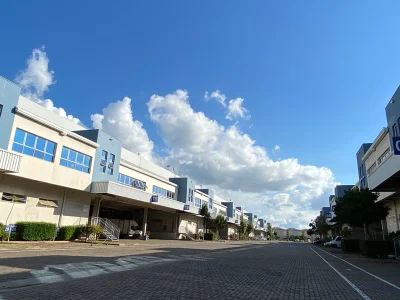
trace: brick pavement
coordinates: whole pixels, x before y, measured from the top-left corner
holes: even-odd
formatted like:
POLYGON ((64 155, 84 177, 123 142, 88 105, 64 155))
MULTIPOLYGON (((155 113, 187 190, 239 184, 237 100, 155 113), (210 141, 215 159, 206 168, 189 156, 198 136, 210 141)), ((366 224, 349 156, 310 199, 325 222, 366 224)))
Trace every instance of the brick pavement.
MULTIPOLYGON (((194 243, 177 243, 172 246, 150 246, 142 252, 126 247, 108 249, 98 248, 70 251, 69 256, 61 251, 53 256, 47 256, 48 252, 40 253, 32 252, 29 257, 15 253, 9 253, 7 258, 0 258, 0 269, 5 266, 16 266, 30 268, 39 279, 50 271, 55 273, 41 282, 48 282, 52 278, 54 283, 41 284, 39 280, 34 286, 11 289, 6 287, 0 288, 0 300, 29 299, 133 299, 284 299, 361 299, 363 298, 306 245, 301 243, 249 244, 240 249, 238 245, 221 245, 217 243, 198 245, 194 243), (69 267, 44 269, 50 265, 68 265, 69 261, 69 267), (103 265, 89 264, 83 269, 82 262, 101 262, 103 265), (88 254, 91 250, 93 258, 88 254)), ((383 298, 374 294, 368 295, 371 299, 400 299, 400 294, 384 289, 385 293, 392 292, 383 298)), ((5 273, 0 278, 0 284, 31 277, 8 277, 5 273)), ((373 280, 367 284, 377 284, 373 280)), ((354 276, 360 275, 354 270, 354 276)), ((360 288, 366 288, 361 282, 360 288)), ((26 272, 32 277, 32 272, 26 272)))

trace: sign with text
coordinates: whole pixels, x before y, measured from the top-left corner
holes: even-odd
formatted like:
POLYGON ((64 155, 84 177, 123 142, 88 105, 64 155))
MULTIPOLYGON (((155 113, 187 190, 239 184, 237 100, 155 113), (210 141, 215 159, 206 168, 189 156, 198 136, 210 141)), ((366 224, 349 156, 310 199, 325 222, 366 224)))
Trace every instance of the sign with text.
POLYGON ((184 210, 190 210, 190 206, 188 205, 184 205, 184 210))
POLYGON ((152 195, 151 198, 151 202, 158 202, 158 195, 152 195))
POLYGON ((12 225, 12 224, 10 225, 6 225, 5 232, 15 232, 16 230, 16 225, 12 225))
POLYGON ((393 147, 394 151, 394 155, 400 155, 400 137, 392 137, 393 147))

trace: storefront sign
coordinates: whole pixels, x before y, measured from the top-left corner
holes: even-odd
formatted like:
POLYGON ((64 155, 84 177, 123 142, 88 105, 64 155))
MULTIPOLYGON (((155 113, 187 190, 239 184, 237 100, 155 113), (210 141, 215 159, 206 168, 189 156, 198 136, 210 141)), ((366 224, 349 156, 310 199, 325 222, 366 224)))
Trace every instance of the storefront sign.
POLYGON ((190 210, 190 206, 188 205, 184 205, 184 210, 190 210))
POLYGON ((154 195, 152 196, 151 197, 151 202, 158 202, 158 195, 154 195))
POLYGON ((12 224, 10 225, 6 225, 5 231, 7 232, 11 232, 9 231, 14 232, 16 231, 16 225, 12 225, 12 224))

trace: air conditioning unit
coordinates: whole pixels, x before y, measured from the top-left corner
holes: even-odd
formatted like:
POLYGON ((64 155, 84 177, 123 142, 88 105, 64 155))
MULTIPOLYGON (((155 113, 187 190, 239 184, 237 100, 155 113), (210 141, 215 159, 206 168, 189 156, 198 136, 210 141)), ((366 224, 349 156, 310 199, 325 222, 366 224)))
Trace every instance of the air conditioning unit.
POLYGON ((114 165, 114 163, 113 162, 109 162, 108 168, 109 167, 111 169, 113 169, 114 165))
POLYGON ((101 159, 101 161, 100 165, 102 166, 106 166, 106 159, 101 159))

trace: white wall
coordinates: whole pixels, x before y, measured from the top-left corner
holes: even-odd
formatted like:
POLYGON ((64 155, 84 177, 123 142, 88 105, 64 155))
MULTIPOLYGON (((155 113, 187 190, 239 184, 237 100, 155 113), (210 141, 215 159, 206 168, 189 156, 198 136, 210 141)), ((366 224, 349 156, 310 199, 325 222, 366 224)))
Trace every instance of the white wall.
MULTIPOLYGON (((19 221, 43 221, 58 224, 60 214, 63 202, 65 188, 47 184, 32 181, 10 175, 3 175, 0 180, 0 199, 3 192, 13 194, 24 195, 28 197, 26 203, 15 203, 11 214, 7 223, 12 224, 19 221), (40 198, 56 201, 58 205, 58 208, 49 207, 45 207, 38 204, 40 198)), ((66 194, 63 217, 61 219, 61 226, 66 225, 73 225, 86 224, 88 220, 91 198, 92 194, 75 190, 67 190, 66 194)), ((0 200, 0 222, 4 224, 11 210, 12 202, 8 201, 0 200)))
POLYGON ((376 165, 378 168, 378 159, 389 147, 390 149, 390 138, 389 133, 386 133, 386 134, 380 143, 376 146, 376 150, 372 152, 368 158, 365 161, 366 170, 368 170, 376 161, 376 165))
POLYGON ((8 150, 23 156, 20 168, 20 173, 14 174, 17 176, 32 179, 39 181, 71 188, 81 190, 88 190, 91 183, 91 174, 93 166, 93 159, 95 155, 96 148, 74 139, 68 136, 61 136, 58 131, 51 129, 19 115, 16 115, 14 122, 8 150), (12 151, 12 146, 16 128, 19 128, 26 131, 51 141, 57 144, 53 163, 27 155, 12 151), (64 146, 70 148, 92 157, 90 173, 86 173, 65 167, 60 165, 60 160, 62 148, 64 146))

